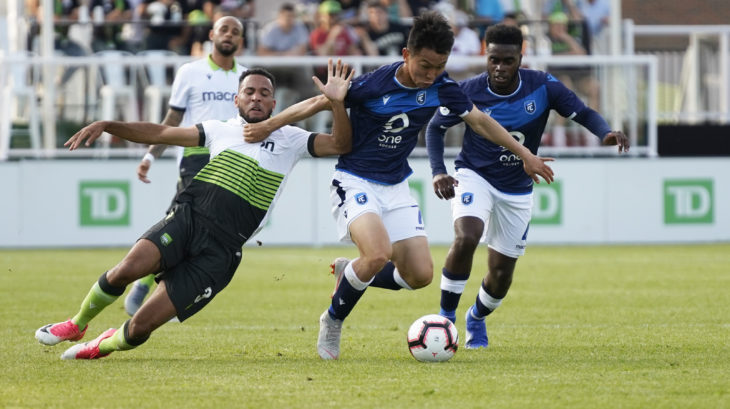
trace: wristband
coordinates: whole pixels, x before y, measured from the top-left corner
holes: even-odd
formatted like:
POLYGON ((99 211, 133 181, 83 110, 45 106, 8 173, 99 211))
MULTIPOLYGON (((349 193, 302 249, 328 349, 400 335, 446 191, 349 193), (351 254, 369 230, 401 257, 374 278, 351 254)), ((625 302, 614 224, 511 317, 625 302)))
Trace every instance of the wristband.
POLYGON ((146 160, 150 162, 151 163, 153 163, 155 159, 154 155, 149 152, 147 152, 143 157, 142 161, 146 160))

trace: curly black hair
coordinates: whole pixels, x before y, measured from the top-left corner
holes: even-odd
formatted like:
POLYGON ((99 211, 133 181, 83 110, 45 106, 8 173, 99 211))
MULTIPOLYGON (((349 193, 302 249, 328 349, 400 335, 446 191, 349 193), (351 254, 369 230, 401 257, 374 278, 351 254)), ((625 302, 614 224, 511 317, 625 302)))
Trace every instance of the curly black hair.
POLYGON ((522 32, 518 27, 501 24, 496 24, 488 28, 485 35, 485 44, 515 45, 521 48, 523 43, 523 37, 522 32))
POLYGON ((265 69, 259 67, 255 67, 244 71, 239 78, 239 89, 241 84, 246 77, 250 75, 261 75, 269 79, 272 85, 272 89, 276 89, 276 84, 274 75, 265 69))

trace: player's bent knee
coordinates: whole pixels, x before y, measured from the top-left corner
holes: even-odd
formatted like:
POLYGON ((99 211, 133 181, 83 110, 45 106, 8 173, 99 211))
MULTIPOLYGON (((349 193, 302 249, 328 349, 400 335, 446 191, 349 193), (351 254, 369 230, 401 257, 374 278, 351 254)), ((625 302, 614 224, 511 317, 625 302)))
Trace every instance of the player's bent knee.
POLYGON ((457 251, 474 251, 477 247, 479 243, 481 237, 473 235, 456 235, 454 239, 453 246, 457 251))

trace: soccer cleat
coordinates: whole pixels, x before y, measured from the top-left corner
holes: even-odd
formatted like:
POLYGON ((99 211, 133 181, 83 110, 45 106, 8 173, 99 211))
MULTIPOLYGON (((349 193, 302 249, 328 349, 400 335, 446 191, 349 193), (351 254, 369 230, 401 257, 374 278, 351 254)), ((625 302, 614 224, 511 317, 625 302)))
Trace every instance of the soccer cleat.
POLYGON ((348 258, 341 257, 334 260, 332 264, 330 265, 331 269, 331 274, 335 275, 335 280, 336 280, 334 289, 331 295, 331 299, 333 297, 344 275, 345 268, 350 261, 348 258))
POLYGON ((471 349, 484 348, 488 347, 488 339, 486 329, 486 325, 484 319, 478 320, 472 317, 471 312, 473 305, 467 311, 465 317, 466 324, 465 349, 471 349))
POLYGON ((455 311, 446 311, 442 308, 441 307, 439 314, 440 315, 444 317, 449 319, 451 322, 455 324, 456 322, 456 318, 455 311))
POLYGON ((41 343, 45 345, 55 345, 63 341, 77 341, 83 338, 88 327, 88 323, 82 330, 70 320, 59 323, 46 325, 37 330, 35 334, 36 339, 41 343))
POLYGON ((333 319, 326 309, 320 318, 320 329, 317 344, 317 352, 322 359, 327 360, 338 359, 339 355, 341 332, 342 324, 342 320, 333 319))
POLYGON ((80 359, 96 359, 103 358, 111 353, 102 354, 100 353, 99 346, 102 341, 112 336, 116 333, 117 329, 110 328, 93 340, 85 343, 79 343, 69 348, 61 355, 61 359, 67 360, 80 359))
POLYGON ((125 312, 132 317, 141 306, 150 289, 148 286, 137 281, 135 282, 130 291, 126 297, 124 303, 125 312))

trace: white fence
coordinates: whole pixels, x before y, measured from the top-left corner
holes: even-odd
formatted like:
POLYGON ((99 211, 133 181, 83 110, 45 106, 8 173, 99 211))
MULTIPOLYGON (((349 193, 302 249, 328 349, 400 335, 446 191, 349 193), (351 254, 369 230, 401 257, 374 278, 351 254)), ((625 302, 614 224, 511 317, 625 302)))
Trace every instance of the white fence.
MULTIPOLYGON (((100 119, 143 120, 160 121, 160 108, 166 106, 171 75, 166 72, 191 59, 187 57, 155 54, 133 55, 117 52, 84 57, 43 57, 25 54, 0 57, 0 86, 2 90, 0 120, 0 158, 85 156, 108 157, 135 157, 140 155, 141 147, 132 145, 119 149, 110 149, 108 144, 101 143, 96 150, 68 153, 57 139, 57 124, 61 121, 83 124, 100 119), (13 140, 24 136, 29 141, 26 148, 14 147, 13 140), (64 84, 55 83, 64 72, 74 72, 64 84)), ((596 107, 607 119, 614 129, 624 129, 632 139, 631 155, 655 156, 657 148, 655 97, 657 80, 657 65, 654 56, 583 56, 565 57, 527 56, 524 62, 534 68, 587 67, 600 81, 600 106, 596 107)), ((326 65, 327 57, 266 57, 244 56, 243 62, 245 66, 286 67, 295 70, 318 65, 326 65)), ((583 146, 544 146, 540 151, 547 155, 608 155, 613 149, 588 144, 583 146)), ((343 57, 359 74, 381 65, 395 61, 394 57, 343 57)), ((483 71, 486 57, 454 57, 449 62, 466 68, 464 72, 475 73, 483 71)))

